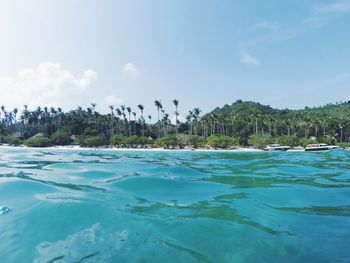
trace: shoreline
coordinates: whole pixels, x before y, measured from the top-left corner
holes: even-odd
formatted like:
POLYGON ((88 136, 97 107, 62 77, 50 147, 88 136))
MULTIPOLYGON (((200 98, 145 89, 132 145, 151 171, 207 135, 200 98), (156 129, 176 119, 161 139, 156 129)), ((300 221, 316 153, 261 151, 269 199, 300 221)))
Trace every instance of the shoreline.
MULTIPOLYGON (((106 147, 82 147, 78 145, 57 146, 41 147, 32 147, 22 146, 0 145, 0 149, 17 149, 40 150, 51 150, 74 151, 99 151, 120 152, 124 152, 128 151, 131 152, 215 152, 238 153, 246 153, 250 152, 254 153, 261 152, 282 152, 280 151, 265 151, 261 149, 244 147, 238 147, 234 149, 218 149, 210 148, 212 149, 200 148, 195 149, 187 148, 183 149, 175 148, 177 149, 154 148, 128 148, 106 147)), ((290 149, 284 152, 305 152, 305 149, 290 149)), ((344 148, 339 148, 342 150, 349 151, 350 149, 344 148)))
POLYGON ((39 147, 16 146, 4 145, 0 145, 0 149, 20 149, 43 150, 57 150, 80 151, 111 151, 120 152, 124 151, 155 152, 266 152, 260 149, 250 148, 239 147, 235 149, 203 149, 205 148, 191 149, 188 148, 184 149, 175 149, 153 148, 118 148, 90 147, 82 147, 75 145, 61 146, 39 147))

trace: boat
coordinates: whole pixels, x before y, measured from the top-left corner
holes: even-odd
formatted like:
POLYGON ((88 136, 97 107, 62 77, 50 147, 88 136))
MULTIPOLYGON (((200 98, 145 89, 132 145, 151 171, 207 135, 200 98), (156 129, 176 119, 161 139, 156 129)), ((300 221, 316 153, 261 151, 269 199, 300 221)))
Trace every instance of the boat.
POLYGON ((305 149, 305 151, 324 151, 338 149, 341 147, 333 145, 328 145, 324 143, 319 143, 317 144, 309 144, 305 149))
POLYGON ((270 144, 272 145, 268 145, 264 148, 262 149, 265 151, 286 151, 290 149, 290 147, 288 146, 282 146, 279 144, 270 144))

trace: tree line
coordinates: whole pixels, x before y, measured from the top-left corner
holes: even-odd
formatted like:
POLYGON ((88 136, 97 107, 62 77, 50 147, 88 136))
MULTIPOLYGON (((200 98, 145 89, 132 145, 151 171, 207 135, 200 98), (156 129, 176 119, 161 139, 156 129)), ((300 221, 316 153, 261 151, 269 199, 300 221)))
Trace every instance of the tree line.
POLYGON ((84 138, 90 141, 92 137, 100 144, 120 143, 122 139, 130 142, 130 137, 134 138, 135 144, 145 144, 151 141, 162 141, 177 139, 189 144, 192 137, 204 144, 206 139, 222 136, 233 138, 231 143, 243 145, 259 145, 280 141, 284 137, 286 143, 293 144, 304 144, 312 140, 321 142, 334 143, 344 143, 350 141, 350 101, 310 108, 306 107, 300 110, 282 109, 277 109, 255 102, 238 100, 230 105, 225 105, 217 108, 207 114, 201 115, 202 111, 197 107, 189 111, 184 120, 180 122, 179 99, 173 99, 173 113, 166 112, 160 100, 154 100, 154 106, 157 111, 156 119, 145 113, 145 107, 140 103, 135 110, 125 105, 117 106, 109 105, 109 112, 104 114, 97 111, 95 102, 85 109, 81 107, 65 112, 61 108, 47 107, 41 107, 31 110, 25 104, 22 110, 16 109, 7 110, 5 106, 1 106, 0 117, 0 141, 10 143, 14 141, 18 142, 29 139, 34 136, 40 134, 49 138, 64 134, 66 144, 73 141, 84 146, 84 138), (174 117, 174 123, 169 119, 174 117))

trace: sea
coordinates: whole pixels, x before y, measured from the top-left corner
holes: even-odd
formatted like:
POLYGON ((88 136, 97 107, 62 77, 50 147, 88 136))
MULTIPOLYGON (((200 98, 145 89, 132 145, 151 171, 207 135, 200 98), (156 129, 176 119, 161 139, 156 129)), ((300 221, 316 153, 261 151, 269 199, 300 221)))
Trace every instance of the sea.
POLYGON ((79 150, 0 148, 0 263, 32 263, 147 262, 163 263, 170 262, 202 262, 209 263, 256 262, 350 262, 350 151, 340 150, 321 152, 232 152, 218 151, 208 152, 186 151, 147 151, 79 150))

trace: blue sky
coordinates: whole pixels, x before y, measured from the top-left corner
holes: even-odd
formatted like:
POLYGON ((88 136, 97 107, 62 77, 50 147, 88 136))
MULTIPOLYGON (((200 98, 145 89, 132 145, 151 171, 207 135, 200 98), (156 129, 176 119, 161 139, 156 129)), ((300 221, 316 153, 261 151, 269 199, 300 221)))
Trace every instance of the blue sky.
POLYGON ((137 103, 144 104, 146 113, 155 114, 154 99, 161 99, 166 111, 173 112, 172 100, 177 97, 180 101, 180 112, 185 115, 188 110, 197 107, 207 112, 218 106, 232 103, 238 99, 258 101, 279 108, 299 108, 343 100, 349 100, 350 68, 350 0, 320 1, 291 0, 287 1, 274 0, 220 1, 191 0, 97 1, 87 0, 27 1, 0 1, 0 104, 9 108, 27 103, 31 108, 38 105, 61 106, 66 110, 80 106, 87 107, 92 102, 96 102, 98 110, 106 110, 110 104, 129 105, 136 110, 137 103))

